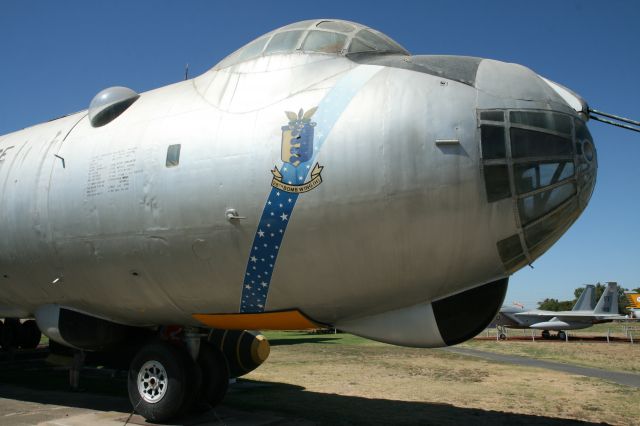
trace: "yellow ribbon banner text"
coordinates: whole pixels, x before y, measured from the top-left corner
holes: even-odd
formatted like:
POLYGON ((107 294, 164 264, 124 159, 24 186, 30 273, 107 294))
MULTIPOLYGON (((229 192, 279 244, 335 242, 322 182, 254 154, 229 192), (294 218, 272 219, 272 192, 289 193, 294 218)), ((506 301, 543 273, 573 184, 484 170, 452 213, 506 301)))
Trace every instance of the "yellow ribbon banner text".
POLYGON ((276 166, 272 171, 273 177, 271 185, 273 187, 289 193, 304 193, 312 190, 321 184, 322 182, 321 172, 324 167, 316 163, 316 164, 311 172, 311 178, 308 182, 298 185, 289 184, 282 181, 282 175, 276 166))

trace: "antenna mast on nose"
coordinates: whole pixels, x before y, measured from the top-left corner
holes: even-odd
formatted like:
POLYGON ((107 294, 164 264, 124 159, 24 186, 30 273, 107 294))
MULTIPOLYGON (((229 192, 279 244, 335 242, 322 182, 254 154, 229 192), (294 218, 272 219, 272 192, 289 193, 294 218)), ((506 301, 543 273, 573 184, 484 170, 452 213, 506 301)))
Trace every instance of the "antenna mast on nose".
POLYGON ((619 127, 637 132, 640 132, 640 121, 637 121, 626 118, 603 112, 593 109, 589 108, 588 110, 590 118, 601 122, 619 127), (602 117, 607 117, 617 121, 608 120, 602 117), (628 124, 621 124, 626 123, 628 124))

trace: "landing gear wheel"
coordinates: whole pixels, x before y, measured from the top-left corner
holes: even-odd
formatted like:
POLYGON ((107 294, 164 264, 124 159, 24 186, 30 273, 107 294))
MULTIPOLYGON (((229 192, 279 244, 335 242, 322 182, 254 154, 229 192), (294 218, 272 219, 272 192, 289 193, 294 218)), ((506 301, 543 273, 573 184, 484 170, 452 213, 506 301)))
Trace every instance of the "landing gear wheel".
POLYGON ((162 342, 146 345, 140 350, 131 363, 128 376, 128 388, 129 398, 135 410, 148 421, 159 422, 164 422, 182 413, 184 407, 188 404, 193 388, 191 381, 193 377, 189 360, 183 348, 162 342))
POLYGON ((499 336, 499 340, 506 340, 506 334, 504 333, 500 333, 499 336))
POLYGON ((562 340, 566 340, 566 333, 563 331, 559 331, 557 335, 558 339, 562 340))
POLYGON ((197 395, 201 392, 203 381, 203 376, 200 367, 187 350, 182 350, 181 352, 186 366, 187 374, 187 383, 188 385, 183 403, 179 413, 179 415, 188 415, 196 409, 196 402, 199 400, 197 395))
POLYGON ((18 346, 18 338, 19 330, 21 325, 19 319, 11 318, 6 318, 4 322, 4 326, 2 328, 2 333, 0 336, 0 344, 4 350, 9 350, 18 346))
POLYGON ((41 339, 41 333, 37 325, 36 321, 32 320, 27 320, 19 326, 18 339, 18 344, 21 348, 26 349, 35 349, 38 345, 41 339))
POLYGON ((549 331, 547 330, 543 330, 541 334, 543 339, 549 339, 551 336, 549 331))
POLYGON ((212 408, 220 403, 224 397, 227 391, 229 379, 229 372, 226 360, 220 350, 219 350, 207 342, 202 341, 200 347, 200 352, 198 358, 197 363, 202 373, 202 389, 200 395, 201 401, 208 403, 212 408))

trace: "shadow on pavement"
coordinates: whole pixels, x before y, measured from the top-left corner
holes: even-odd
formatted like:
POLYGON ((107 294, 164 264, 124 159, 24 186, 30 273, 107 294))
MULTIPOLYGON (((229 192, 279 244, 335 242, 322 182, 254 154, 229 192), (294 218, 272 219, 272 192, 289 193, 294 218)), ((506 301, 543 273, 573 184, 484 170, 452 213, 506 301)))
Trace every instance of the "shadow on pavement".
MULTIPOLYGON (((307 391, 304 387, 281 383, 240 380, 232 386, 220 409, 185 419, 173 424, 184 425, 224 424, 263 425, 306 425, 310 424, 329 425, 455 425, 463 424, 484 425, 583 425, 592 423, 541 416, 517 414, 496 411, 457 407, 449 404, 417 401, 402 401, 323 393, 307 391), (234 414, 226 418, 222 413, 231 410, 234 414), (223 418, 218 417, 219 412, 223 418)), ((49 380, 52 372, 38 369, 39 380, 14 381, 0 385, 0 397, 12 400, 102 411, 115 411, 126 415, 131 409, 126 393, 124 381, 105 377, 93 379, 109 383, 96 384, 86 392, 67 392, 53 389, 49 380), (101 393, 100 388, 110 388, 116 385, 124 391, 119 395, 101 393)))

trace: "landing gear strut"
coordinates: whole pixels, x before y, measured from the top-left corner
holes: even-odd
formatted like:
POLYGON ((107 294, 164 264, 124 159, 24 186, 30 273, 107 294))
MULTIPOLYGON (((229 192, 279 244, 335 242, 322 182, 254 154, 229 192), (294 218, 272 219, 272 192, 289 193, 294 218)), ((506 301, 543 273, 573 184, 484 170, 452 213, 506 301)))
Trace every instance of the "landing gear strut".
POLYGON ((507 338, 507 332, 506 327, 498 325, 496 328, 498 333, 497 338, 500 340, 506 340, 507 338))
POLYGON ((130 400, 135 410, 147 420, 155 422, 163 422, 188 412, 196 402, 204 402, 215 405, 222 400, 227 390, 229 375, 225 359, 218 349, 203 341, 201 341, 197 360, 193 359, 189 352, 181 343, 159 342, 150 343, 142 347, 131 363, 128 376, 128 390, 130 400))
POLYGON ((224 397, 227 391, 229 380, 229 373, 227 363, 222 353, 208 342, 203 341, 200 346, 200 352, 197 360, 197 364, 201 372, 202 378, 202 388, 200 394, 200 401, 206 403, 213 407, 220 403, 224 397))

